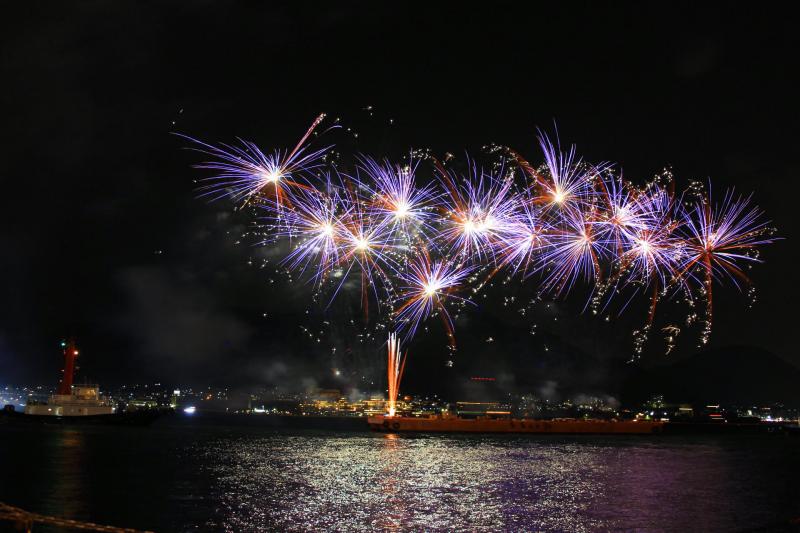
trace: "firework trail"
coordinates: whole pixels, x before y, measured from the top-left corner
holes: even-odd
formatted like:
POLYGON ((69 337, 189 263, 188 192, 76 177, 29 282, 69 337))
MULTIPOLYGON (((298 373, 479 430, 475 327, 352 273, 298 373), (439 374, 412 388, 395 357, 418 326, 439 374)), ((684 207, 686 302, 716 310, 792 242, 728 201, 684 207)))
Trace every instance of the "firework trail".
POLYGON ((400 342, 394 333, 390 333, 388 339, 388 363, 387 368, 388 372, 388 416, 395 416, 400 383, 403 375, 406 359, 406 355, 402 354, 400 342))
MULTIPOLYGON (((454 348, 454 327, 451 311, 472 303, 458 294, 478 294, 498 272, 538 285, 538 297, 565 297, 579 285, 589 291, 591 308, 596 314, 622 297, 621 314, 637 294, 646 294, 649 302, 645 326, 634 333, 635 352, 639 354, 656 317, 657 303, 664 297, 680 296, 691 308, 696 300, 706 302, 701 342, 707 343, 711 330, 714 286, 730 282, 741 289, 751 284, 744 269, 759 261, 759 248, 776 240, 761 211, 746 198, 727 191, 719 205, 713 204, 709 193, 687 202, 687 192, 676 194, 671 174, 663 174, 640 188, 616 175, 609 164, 590 165, 578 156, 574 145, 565 151, 540 131, 538 138, 544 161, 537 168, 512 149, 502 149, 506 156, 483 168, 468 157, 464 174, 429 156, 420 159, 412 153, 401 163, 358 155, 349 174, 325 158, 329 148, 311 149, 308 142, 325 116, 319 116, 292 150, 264 153, 253 143, 240 140, 241 146, 211 145, 186 137, 214 160, 196 166, 214 173, 200 182, 199 194, 212 200, 227 197, 241 207, 253 201, 264 214, 265 245, 289 242, 289 250, 281 264, 286 270, 311 279, 319 294, 329 294, 331 303, 353 277, 360 280, 361 306, 367 317, 371 302, 389 328, 410 341, 424 321, 439 316, 454 348), (431 173, 421 179, 424 158, 431 162, 431 173)), ((669 324, 664 328, 670 348, 682 328, 669 324)), ((393 367, 395 392, 403 364, 396 359, 393 367)), ((399 345, 391 337, 389 346, 391 363, 393 346, 399 359, 399 345)), ((693 322, 693 312, 686 319, 687 326, 693 322)))
POLYGON ((603 188, 607 209, 604 223, 608 229, 615 252, 614 262, 608 279, 598 284, 596 293, 592 301, 593 311, 597 312, 605 298, 606 307, 611 301, 609 296, 630 285, 635 287, 632 295, 621 309, 620 314, 638 292, 649 293, 649 310, 644 326, 634 332, 634 354, 638 357, 642 353, 654 321, 658 304, 667 291, 689 290, 678 275, 679 259, 685 246, 676 233, 682 224, 682 214, 672 195, 663 187, 653 182, 643 191, 633 189, 630 185, 623 190, 615 179, 603 188))

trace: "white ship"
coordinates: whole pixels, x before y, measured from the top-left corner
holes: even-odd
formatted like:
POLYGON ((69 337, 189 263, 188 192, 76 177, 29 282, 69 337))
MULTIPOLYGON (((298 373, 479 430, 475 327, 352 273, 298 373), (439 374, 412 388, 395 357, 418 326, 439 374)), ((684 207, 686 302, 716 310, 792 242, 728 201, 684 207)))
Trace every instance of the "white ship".
POLYGON ((115 408, 108 402, 103 399, 98 385, 73 385, 73 379, 78 352, 74 340, 62 343, 64 354, 64 363, 63 376, 59 384, 56 394, 51 395, 46 402, 40 402, 28 399, 25 409, 25 415, 57 417, 94 417, 114 414, 115 408))
POLYGON ((69 394, 54 394, 49 397, 46 403, 38 403, 29 401, 24 410, 25 415, 67 417, 109 415, 114 414, 115 408, 102 398, 98 385, 73 385, 69 394))

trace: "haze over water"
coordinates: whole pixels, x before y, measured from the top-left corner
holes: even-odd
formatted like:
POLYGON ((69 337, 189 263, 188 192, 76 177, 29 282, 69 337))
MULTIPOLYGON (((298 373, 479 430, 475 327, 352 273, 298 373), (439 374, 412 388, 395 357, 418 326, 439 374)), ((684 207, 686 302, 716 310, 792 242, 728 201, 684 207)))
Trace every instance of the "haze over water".
POLYGON ((150 428, 89 427, 1 428, 0 501, 37 512, 126 527, 164 531, 366 531, 377 530, 520 531, 700 531, 791 530, 790 522, 800 517, 800 497, 792 479, 800 469, 800 449, 795 439, 782 437, 500 436, 399 436, 357 432, 292 431, 230 425, 223 419, 177 417, 160 420, 150 428))

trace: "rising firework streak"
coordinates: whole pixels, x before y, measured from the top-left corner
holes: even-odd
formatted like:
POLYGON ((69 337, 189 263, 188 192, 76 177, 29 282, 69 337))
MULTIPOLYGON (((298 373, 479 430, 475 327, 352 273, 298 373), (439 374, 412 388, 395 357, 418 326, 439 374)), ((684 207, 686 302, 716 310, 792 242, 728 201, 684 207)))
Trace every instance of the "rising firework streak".
POLYGON ((401 352, 400 343, 395 334, 391 333, 388 339, 388 363, 387 367, 388 371, 388 414, 390 417, 395 416, 400 384, 404 370, 406 358, 401 352))

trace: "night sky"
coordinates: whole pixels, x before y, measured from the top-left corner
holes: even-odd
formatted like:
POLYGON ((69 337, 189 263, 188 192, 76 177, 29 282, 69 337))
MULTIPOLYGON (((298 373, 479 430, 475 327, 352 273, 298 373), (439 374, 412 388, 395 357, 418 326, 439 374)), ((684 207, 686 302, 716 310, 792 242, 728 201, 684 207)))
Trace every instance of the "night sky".
MULTIPOLYGON (((335 7, 295 3, 139 2, 15 3, 4 10, 0 55, 3 139, 0 244, 0 382, 55 382, 60 365, 59 340, 74 334, 83 350, 82 374, 106 384, 147 380, 206 383, 293 383, 366 387, 360 375, 382 372, 383 354, 378 345, 358 346, 351 332, 339 324, 318 344, 300 330, 316 320, 309 288, 256 266, 270 253, 241 236, 250 219, 228 203, 197 200, 194 180, 203 174, 190 167, 201 160, 174 131, 215 142, 247 138, 266 150, 293 145, 317 114, 324 111, 359 133, 358 140, 341 131, 331 138, 343 150, 400 158, 410 147, 431 149, 434 153, 477 154, 490 142, 511 146, 538 163, 535 127, 557 128, 563 143, 574 143, 588 161, 615 161, 630 180, 640 183, 670 165, 680 186, 711 178, 717 192, 729 186, 753 196, 786 239, 764 249, 765 263, 751 272, 760 296, 753 310, 734 288, 717 291, 713 347, 744 345, 765 349, 800 366, 796 337, 797 276, 792 248, 797 235, 798 45, 796 22, 785 13, 741 5, 603 4, 531 8, 491 1, 470 9, 466 4, 349 3, 335 7), (343 369, 340 378, 331 378, 332 367, 343 369)), ((414 344, 406 383, 421 390, 433 389, 443 380, 475 374, 497 376, 524 384, 527 379, 582 380, 599 388, 630 355, 630 330, 642 322, 641 312, 607 324, 581 311, 582 295, 562 302, 527 323, 510 320, 499 302, 512 291, 496 288, 491 299, 457 323, 460 350, 451 369, 437 324, 414 344), (538 324, 538 336, 528 334, 533 320, 538 324)), ((696 332, 687 332, 675 357, 684 357, 696 350, 696 332)), ((663 361, 663 348, 654 341, 642 364, 663 361)))

